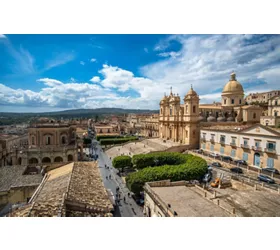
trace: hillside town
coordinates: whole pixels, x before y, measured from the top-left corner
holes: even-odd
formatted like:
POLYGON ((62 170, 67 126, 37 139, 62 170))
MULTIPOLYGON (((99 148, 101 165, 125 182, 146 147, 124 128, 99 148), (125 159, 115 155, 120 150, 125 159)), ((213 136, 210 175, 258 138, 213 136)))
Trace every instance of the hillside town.
POLYGON ((172 217, 266 217, 280 216, 280 90, 245 95, 243 87, 233 71, 222 89, 220 101, 209 104, 200 103, 200 98, 193 85, 182 98, 171 89, 169 94, 164 93, 159 101, 158 113, 145 113, 105 114, 101 117, 83 118, 67 118, 55 119, 51 117, 39 117, 27 123, 0 126, 0 216, 15 217, 172 217))

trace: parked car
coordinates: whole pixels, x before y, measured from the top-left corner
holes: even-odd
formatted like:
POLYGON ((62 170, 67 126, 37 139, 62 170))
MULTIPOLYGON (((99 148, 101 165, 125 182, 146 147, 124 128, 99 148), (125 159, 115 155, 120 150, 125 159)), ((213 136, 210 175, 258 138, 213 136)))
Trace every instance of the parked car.
POLYGON ((214 162, 210 165, 213 167, 213 166, 216 167, 222 167, 222 165, 218 162, 214 162))
POLYGON ((268 182, 266 183, 274 184, 275 183, 274 179, 271 178, 267 176, 263 175, 259 175, 258 178, 259 181, 268 182))
POLYGON ((277 169, 273 168, 268 168, 270 167, 266 168, 263 168, 262 171, 265 172, 269 172, 275 174, 280 174, 280 173, 277 169))
POLYGON ((244 171, 240 168, 238 167, 234 167, 230 169, 230 171, 235 173, 242 174, 243 172, 244 171))
POLYGON ((234 160, 229 156, 223 156, 220 158, 224 161, 230 161, 230 162, 234 160))
POLYGON ((220 156, 220 155, 216 153, 213 152, 208 155, 215 158, 221 157, 220 156))
POLYGON ((211 181, 212 177, 212 173, 211 172, 207 172, 209 173, 205 174, 205 176, 204 176, 202 181, 206 183, 211 181))
POLYGON ((242 165, 247 166, 248 165, 246 161, 244 160, 238 160, 234 161, 236 165, 242 165))
POLYGON ((203 153, 203 150, 201 149, 196 149, 198 150, 194 150, 194 152, 201 154, 203 153))

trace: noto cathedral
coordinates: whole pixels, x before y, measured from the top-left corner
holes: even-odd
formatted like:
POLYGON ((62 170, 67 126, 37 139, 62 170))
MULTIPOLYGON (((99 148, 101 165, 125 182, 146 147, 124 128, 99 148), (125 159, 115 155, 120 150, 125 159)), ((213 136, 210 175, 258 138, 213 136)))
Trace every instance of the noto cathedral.
POLYGON ((170 140, 195 147, 199 144, 199 140, 200 128, 204 122, 218 123, 222 126, 226 126, 226 123, 230 122, 243 123, 241 122, 250 123, 256 123, 260 121, 260 116, 262 115, 263 109, 257 105, 246 105, 244 97, 244 91, 242 86, 236 79, 236 75, 234 72, 230 75, 230 79, 224 86, 221 96, 221 103, 205 104, 199 104, 199 97, 192 87, 184 97, 182 105, 181 102, 180 95, 172 93, 172 87, 169 96, 164 95, 160 103, 159 128, 159 138, 170 140))

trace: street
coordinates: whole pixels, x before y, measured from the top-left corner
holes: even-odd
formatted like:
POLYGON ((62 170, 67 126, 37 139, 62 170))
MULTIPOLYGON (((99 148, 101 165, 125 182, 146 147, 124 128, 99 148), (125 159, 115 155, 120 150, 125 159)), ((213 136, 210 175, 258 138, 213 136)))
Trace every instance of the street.
POLYGON ((117 217, 143 217, 143 213, 141 207, 137 205, 133 198, 129 197, 128 198, 128 193, 130 193, 123 181, 117 174, 117 170, 112 167, 112 163, 108 156, 104 153, 99 144, 94 141, 96 146, 96 153, 98 156, 98 163, 103 182, 106 189, 110 189, 114 195, 114 196, 116 200, 116 188, 119 187, 119 193, 121 194, 121 198, 119 204, 115 203, 117 204, 116 209, 114 216, 117 217), (109 168, 105 169, 105 164, 110 167, 109 168), (124 202, 124 197, 125 195, 126 202, 124 202), (111 179, 109 179, 109 175, 111 175, 111 179), (108 179, 105 179, 107 175, 108 179))
MULTIPOLYGON (((213 177, 211 181, 215 180, 215 178, 220 176, 222 174, 225 176, 223 177, 232 176, 236 177, 240 180, 246 180, 250 179, 250 182, 256 184, 261 184, 265 187, 267 187, 271 189, 278 190, 279 186, 278 184, 272 184, 264 183, 259 181, 256 176, 248 175, 244 172, 243 174, 239 174, 231 172, 229 169, 222 167, 216 167, 212 166, 213 170, 213 177)), ((210 162, 208 162, 209 164, 210 166, 210 162)))

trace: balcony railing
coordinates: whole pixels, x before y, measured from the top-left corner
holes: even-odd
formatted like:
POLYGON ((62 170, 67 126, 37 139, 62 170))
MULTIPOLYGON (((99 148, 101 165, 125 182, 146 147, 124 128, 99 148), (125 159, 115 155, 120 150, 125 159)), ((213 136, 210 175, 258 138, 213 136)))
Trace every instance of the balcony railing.
POLYGON ((241 148, 249 149, 250 148, 248 144, 241 144, 241 148))
POLYGON ((211 138, 210 141, 211 143, 215 143, 215 140, 211 138))
POLYGON ((205 137, 201 137, 200 140, 204 142, 206 142, 206 138, 205 137))
POLYGON ((225 145, 225 141, 224 140, 220 140, 220 144, 225 145))
POLYGON ((266 153, 270 153, 275 154, 276 152, 275 148, 265 148, 265 151, 266 153))
POLYGON ((261 147, 253 146, 252 145, 252 150, 257 151, 262 151, 262 148, 261 147))
POLYGON ((236 145, 237 147, 236 142, 230 142, 230 144, 232 147, 236 147, 236 145))

